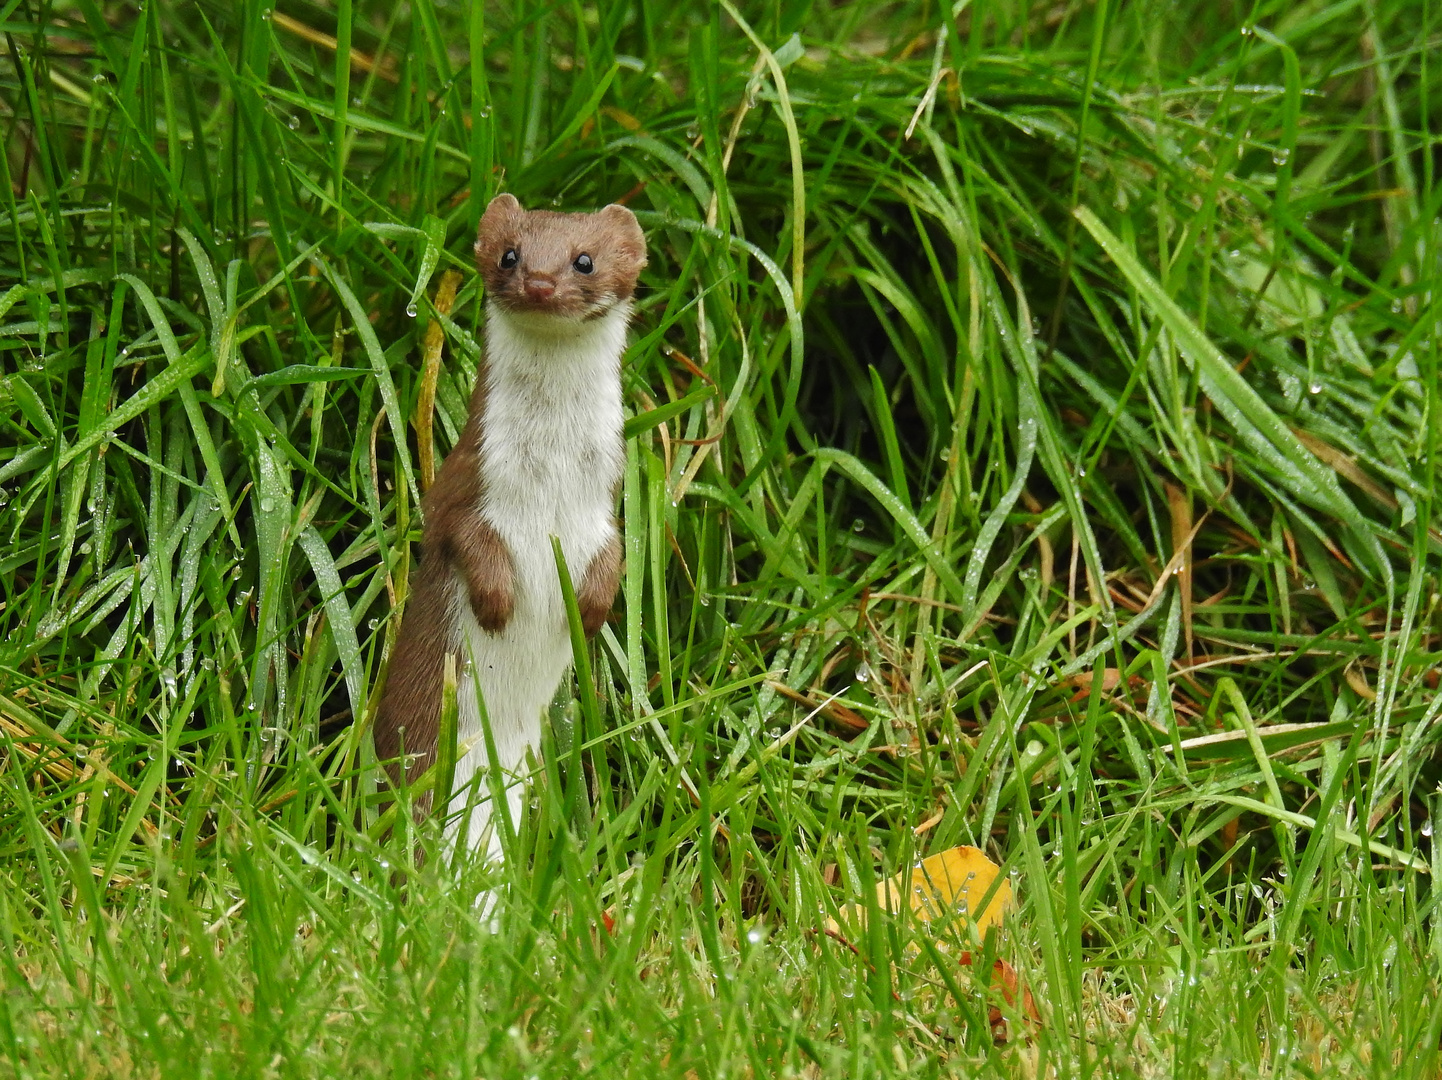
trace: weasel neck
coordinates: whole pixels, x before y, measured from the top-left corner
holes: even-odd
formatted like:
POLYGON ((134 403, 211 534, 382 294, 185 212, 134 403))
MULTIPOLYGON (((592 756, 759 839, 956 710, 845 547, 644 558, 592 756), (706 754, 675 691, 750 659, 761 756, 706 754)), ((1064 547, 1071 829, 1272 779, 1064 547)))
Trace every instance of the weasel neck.
POLYGON ((486 343, 486 364, 493 387, 498 381, 542 379, 559 391, 572 382, 580 389, 588 387, 600 391, 604 384, 617 383, 631 310, 630 303, 620 303, 602 316, 587 320, 573 320, 528 313, 512 313, 492 302, 487 306, 486 343))

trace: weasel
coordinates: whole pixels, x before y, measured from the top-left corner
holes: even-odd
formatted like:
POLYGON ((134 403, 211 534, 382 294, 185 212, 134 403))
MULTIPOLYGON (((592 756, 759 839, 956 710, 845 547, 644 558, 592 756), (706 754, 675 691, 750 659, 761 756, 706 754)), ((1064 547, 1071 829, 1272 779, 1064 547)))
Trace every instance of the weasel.
MULTIPOLYGON (((621 548, 614 510, 624 459, 620 365, 638 274, 646 262, 645 238, 631 210, 614 204, 588 215, 524 210, 513 196, 504 193, 491 200, 480 222, 474 253, 487 295, 484 355, 471 398, 467 424, 423 499, 422 560, 412 582, 374 730, 375 750, 381 760, 407 757, 406 778, 415 783, 436 759, 445 657, 456 658, 459 754, 453 784, 457 809, 479 770, 481 797, 471 811, 465 843, 493 859, 502 853, 484 771, 490 766, 476 698, 483 698, 505 783, 511 822, 518 825, 524 788, 516 774, 539 739, 542 716, 572 660, 572 646, 550 537, 559 536, 588 639, 604 624, 619 585, 621 548)), ((401 765, 391 763, 392 782, 398 782, 401 765)), ((456 822, 447 835, 459 840, 456 822)))

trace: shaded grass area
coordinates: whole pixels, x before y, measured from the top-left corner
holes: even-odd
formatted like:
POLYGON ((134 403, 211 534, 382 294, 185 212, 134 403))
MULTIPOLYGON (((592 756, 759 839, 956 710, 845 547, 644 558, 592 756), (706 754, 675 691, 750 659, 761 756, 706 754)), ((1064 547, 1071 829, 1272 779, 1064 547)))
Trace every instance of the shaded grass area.
POLYGON ((1436 11, 1403 2, 1162 9, 1150 4, 619 6, 113 5, 6 4, 0 241, 0 682, 2 1052, 15 1075, 867 1075, 1028 1073, 1434 1075, 1440 1035, 1432 825, 1438 809, 1438 473, 1436 11), (533 207, 630 203, 652 246, 627 368, 626 579, 616 613, 554 711, 530 813, 504 870, 446 857, 431 826, 389 832, 365 728, 415 557, 422 462, 455 440, 475 370, 482 301, 468 251, 481 207, 501 188, 533 207), (854 941, 827 937, 824 920, 896 869, 960 842, 981 845, 1010 874, 1021 902, 1002 937, 972 943, 877 913, 854 941), (1000 954, 1037 996, 1040 1028, 972 975, 1000 954), (422 374, 427 338, 444 346, 430 416, 422 374), (433 853, 419 873, 398 874, 415 842, 433 853), (436 286, 454 268, 460 292, 437 311, 436 286), (990 1006, 1008 1018, 1009 1042, 994 1042, 990 1006))

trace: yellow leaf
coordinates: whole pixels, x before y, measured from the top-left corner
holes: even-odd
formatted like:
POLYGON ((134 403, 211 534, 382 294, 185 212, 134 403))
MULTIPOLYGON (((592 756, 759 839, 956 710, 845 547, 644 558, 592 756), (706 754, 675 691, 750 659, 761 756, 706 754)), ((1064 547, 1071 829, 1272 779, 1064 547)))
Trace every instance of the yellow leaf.
POLYGON ((602 107, 600 111, 628 131, 635 132, 641 130, 642 126, 641 122, 630 114, 614 106, 608 105, 602 107))
MULTIPOLYGON (((900 912, 903 894, 917 919, 925 923, 971 922, 980 935, 990 927, 1000 925, 1013 896, 1010 884, 1005 878, 998 884, 985 908, 977 913, 972 910, 986 897, 1001 869, 978 848, 962 845, 930 856, 909 871, 905 871, 877 885, 877 904, 881 910, 894 914, 900 912)), ((865 926, 866 908, 864 904, 851 904, 841 909, 842 917, 854 928, 865 926)), ((828 920, 828 931, 841 934, 841 927, 833 920, 828 920)))

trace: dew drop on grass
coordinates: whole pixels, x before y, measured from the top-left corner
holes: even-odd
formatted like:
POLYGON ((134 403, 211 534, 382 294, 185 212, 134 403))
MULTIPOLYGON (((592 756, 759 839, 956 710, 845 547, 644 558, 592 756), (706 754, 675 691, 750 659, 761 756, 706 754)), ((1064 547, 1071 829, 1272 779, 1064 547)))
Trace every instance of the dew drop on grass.
POLYGON ((299 116, 292 114, 287 118, 287 128, 292 131, 297 131, 300 129, 301 123, 299 116))
POLYGON ((866 662, 862 662, 856 670, 855 675, 856 682, 867 682, 871 677, 871 670, 866 662))
POLYGON ((1308 388, 1310 394, 1315 395, 1320 394, 1323 389, 1323 385, 1319 382, 1312 382, 1308 388))
POLYGON ((373 631, 377 629, 379 624, 379 621, 377 617, 373 617, 367 621, 367 628, 373 631))
POLYGON ((1433 834, 1433 823, 1431 818, 1429 818, 1422 823, 1420 831, 1422 836, 1430 838, 1433 834))
POLYGON ((1279 167, 1284 166, 1288 161, 1290 157, 1290 149, 1285 147, 1276 149, 1272 156, 1273 163, 1279 167))
POLYGON ((859 533, 863 531, 865 527, 865 523, 863 519, 857 517, 853 522, 851 528, 854 533, 859 533))
POLYGON ((763 934, 761 930, 753 927, 746 935, 748 942, 754 945, 760 943, 763 938, 763 934))
POLYGON ((418 311, 417 306, 414 302, 410 302, 405 309, 406 315, 411 318, 417 317, 418 311))

